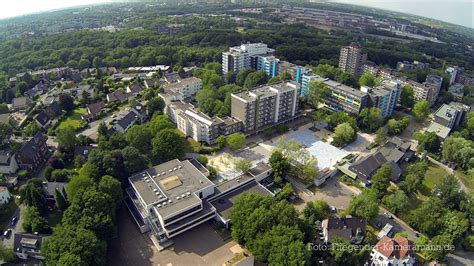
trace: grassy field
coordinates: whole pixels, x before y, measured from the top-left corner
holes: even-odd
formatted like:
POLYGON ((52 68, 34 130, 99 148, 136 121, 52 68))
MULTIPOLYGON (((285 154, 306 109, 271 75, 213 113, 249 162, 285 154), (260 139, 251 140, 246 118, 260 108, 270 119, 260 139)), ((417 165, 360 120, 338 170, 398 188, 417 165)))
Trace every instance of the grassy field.
POLYGON ((79 128, 83 125, 84 121, 81 119, 81 115, 85 114, 86 113, 86 109, 84 108, 77 108, 79 109, 75 109, 72 114, 63 121, 62 121, 58 127, 60 129, 66 128, 70 126, 74 128, 75 129, 79 128))
POLYGON ((471 192, 474 190, 474 175, 465 174, 465 173, 459 171, 455 171, 455 175, 460 179, 467 189, 471 192))
POLYGON ((450 174, 444 169, 442 167, 432 163, 430 163, 427 171, 424 178, 423 185, 429 189, 430 191, 437 185, 441 183, 442 179, 448 175, 450 174))

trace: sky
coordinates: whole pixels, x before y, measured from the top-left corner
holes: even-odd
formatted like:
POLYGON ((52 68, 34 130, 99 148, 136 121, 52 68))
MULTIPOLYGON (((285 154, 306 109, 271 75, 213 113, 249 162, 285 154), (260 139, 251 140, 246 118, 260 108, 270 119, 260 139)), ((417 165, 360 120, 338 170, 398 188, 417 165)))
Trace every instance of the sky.
MULTIPOLYGON (((472 28, 474 28, 474 0, 331 0, 337 2, 356 4, 369 6, 418 15, 432 18, 472 28)), ((107 2, 111 2, 114 0, 0 0, 0 18, 4 18, 45 11, 81 5, 94 4, 107 2)))
POLYGON ((58 9, 75 6, 82 5, 94 4, 107 2, 111 2, 111 0, 0 0, 0 18, 5 18, 17 16, 26 14, 42 12, 43 11, 58 9))
POLYGON ((363 5, 412 14, 432 18, 451 23, 461 25, 472 28, 474 28, 474 0, 333 0, 334 2, 338 2, 363 5))

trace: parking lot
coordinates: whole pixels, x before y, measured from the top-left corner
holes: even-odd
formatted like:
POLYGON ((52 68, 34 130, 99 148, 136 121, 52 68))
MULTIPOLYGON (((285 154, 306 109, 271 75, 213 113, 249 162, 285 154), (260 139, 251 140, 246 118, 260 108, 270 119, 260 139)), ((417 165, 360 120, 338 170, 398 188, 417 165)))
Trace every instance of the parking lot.
POLYGON ((118 214, 118 239, 111 241, 108 257, 108 264, 111 265, 172 265, 221 265, 234 257, 232 250, 238 250, 238 246, 233 240, 223 241, 221 238, 208 223, 204 223, 185 233, 173 238, 174 245, 160 252, 156 248, 146 234, 141 234, 132 220, 127 210, 123 207, 118 214))

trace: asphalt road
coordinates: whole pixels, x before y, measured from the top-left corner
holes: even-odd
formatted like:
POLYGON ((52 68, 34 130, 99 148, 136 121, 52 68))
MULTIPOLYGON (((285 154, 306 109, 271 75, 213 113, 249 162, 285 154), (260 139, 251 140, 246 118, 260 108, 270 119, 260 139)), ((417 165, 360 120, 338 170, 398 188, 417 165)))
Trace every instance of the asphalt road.
POLYGON ((21 226, 22 223, 21 218, 21 211, 22 205, 20 205, 15 211, 9 220, 11 221, 12 218, 15 217, 18 219, 14 226, 11 226, 10 222, 5 230, 12 229, 12 232, 8 239, 3 236, 3 232, 2 231, 1 240, 2 242, 5 247, 13 247, 14 234, 17 232, 22 232, 23 230, 21 226))

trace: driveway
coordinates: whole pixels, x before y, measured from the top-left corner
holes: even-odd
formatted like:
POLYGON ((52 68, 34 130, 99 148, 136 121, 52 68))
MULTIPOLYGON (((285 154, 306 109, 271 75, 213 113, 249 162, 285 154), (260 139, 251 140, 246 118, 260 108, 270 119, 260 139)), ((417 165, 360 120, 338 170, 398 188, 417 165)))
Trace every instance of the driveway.
POLYGON ((146 234, 141 234, 136 225, 132 220, 126 208, 122 208, 118 215, 118 238, 113 240, 110 245, 107 261, 109 265, 130 265, 132 266, 143 265, 222 265, 235 256, 232 250, 236 249, 236 243, 230 240, 224 241, 212 227, 207 223, 202 224, 172 239, 175 245, 159 252, 146 234))
POLYGON ((87 136, 94 140, 97 140, 98 138, 98 133, 97 133, 99 125, 103 122, 107 125, 115 118, 111 117, 113 116, 113 112, 106 117, 89 123, 89 127, 84 130, 83 131, 78 133, 79 136, 79 134, 87 136))

